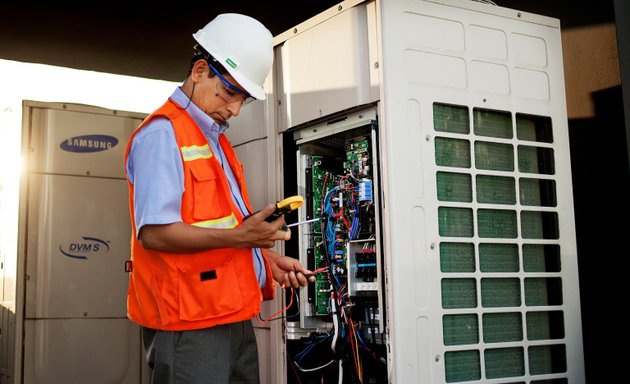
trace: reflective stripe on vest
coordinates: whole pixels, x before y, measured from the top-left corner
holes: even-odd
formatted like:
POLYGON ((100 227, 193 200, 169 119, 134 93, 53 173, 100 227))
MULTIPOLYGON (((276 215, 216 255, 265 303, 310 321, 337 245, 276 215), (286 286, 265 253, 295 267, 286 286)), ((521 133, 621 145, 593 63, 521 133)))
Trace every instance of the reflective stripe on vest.
POLYGON ((195 145, 191 146, 185 146, 180 148, 184 161, 191 161, 199 159, 208 159, 213 156, 208 144, 200 146, 195 145))
POLYGON ((217 228, 219 229, 234 228, 239 224, 236 218, 232 212, 230 215, 222 218, 215 219, 198 222, 192 223, 190 224, 195 226, 207 228, 217 228))

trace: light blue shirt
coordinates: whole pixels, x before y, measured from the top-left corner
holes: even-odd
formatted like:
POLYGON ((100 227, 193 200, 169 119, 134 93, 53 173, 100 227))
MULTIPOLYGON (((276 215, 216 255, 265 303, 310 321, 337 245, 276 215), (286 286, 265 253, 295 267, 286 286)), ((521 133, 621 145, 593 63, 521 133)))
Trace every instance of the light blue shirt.
MULTIPOLYGON (((182 221, 181 214, 181 198, 184 191, 184 175, 180 152, 175 137, 172 125, 168 119, 160 117, 151 120, 135 136, 131 146, 126 168, 130 182, 134 184, 134 212, 137 236, 142 226, 152 224, 168 224, 182 221)), ((229 128, 229 123, 220 125, 200 109, 177 87, 170 98, 178 104, 184 107, 206 136, 217 159, 221 164, 228 180, 233 201, 244 216, 250 213, 245 205, 241 190, 221 148, 218 141, 219 136, 229 128)), ((253 262, 260 286, 264 286, 266 278, 262 255, 260 248, 252 248, 253 262)))

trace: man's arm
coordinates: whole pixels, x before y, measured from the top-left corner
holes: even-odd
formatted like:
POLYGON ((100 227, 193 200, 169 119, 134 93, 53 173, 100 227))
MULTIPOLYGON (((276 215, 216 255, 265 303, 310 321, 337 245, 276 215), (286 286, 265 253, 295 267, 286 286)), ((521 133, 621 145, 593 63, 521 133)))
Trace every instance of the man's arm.
POLYGON ((188 253, 220 248, 252 248, 256 247, 265 248, 273 247, 277 240, 288 240, 290 236, 290 231, 279 230, 284 226, 285 222, 283 216, 269 224, 264 219, 275 211, 275 204, 270 204, 234 229, 218 229, 198 227, 180 222, 160 225, 146 225, 141 228, 139 238, 143 246, 148 249, 172 253, 188 253))

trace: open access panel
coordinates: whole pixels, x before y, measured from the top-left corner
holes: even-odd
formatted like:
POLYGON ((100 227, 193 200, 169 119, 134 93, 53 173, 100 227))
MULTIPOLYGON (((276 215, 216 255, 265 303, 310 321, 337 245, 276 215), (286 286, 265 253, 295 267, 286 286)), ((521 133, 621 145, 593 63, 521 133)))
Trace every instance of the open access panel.
POLYGON ((295 174, 295 179, 289 180, 284 184, 296 188, 296 192, 305 197, 305 207, 299 211, 296 220, 317 220, 300 226, 293 241, 287 245, 300 255, 300 261, 313 271, 320 271, 315 281, 299 292, 299 297, 292 301, 293 305, 287 312, 290 316, 287 333, 288 363, 293 374, 288 374, 288 382, 314 382, 322 379, 346 382, 386 382, 387 372, 383 272, 379 210, 377 125, 376 110, 368 108, 337 116, 310 126, 285 133, 285 148, 295 148, 296 158, 288 156, 287 167, 293 159, 294 174, 287 170, 286 176, 295 174))

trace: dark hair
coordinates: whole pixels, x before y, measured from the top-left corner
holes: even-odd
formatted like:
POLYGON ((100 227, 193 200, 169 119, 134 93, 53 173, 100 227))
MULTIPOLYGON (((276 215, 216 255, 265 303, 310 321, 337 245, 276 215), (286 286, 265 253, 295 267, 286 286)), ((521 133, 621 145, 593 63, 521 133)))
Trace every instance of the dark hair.
MULTIPOLYGON (((193 56, 192 56, 188 72, 186 78, 192 73, 192 69, 194 65, 197 61, 202 59, 207 61, 209 65, 212 65, 221 75, 228 73, 226 69, 211 55, 199 44, 196 44, 193 48, 193 56)), ((210 71, 210 77, 214 76, 214 72, 210 71)))

